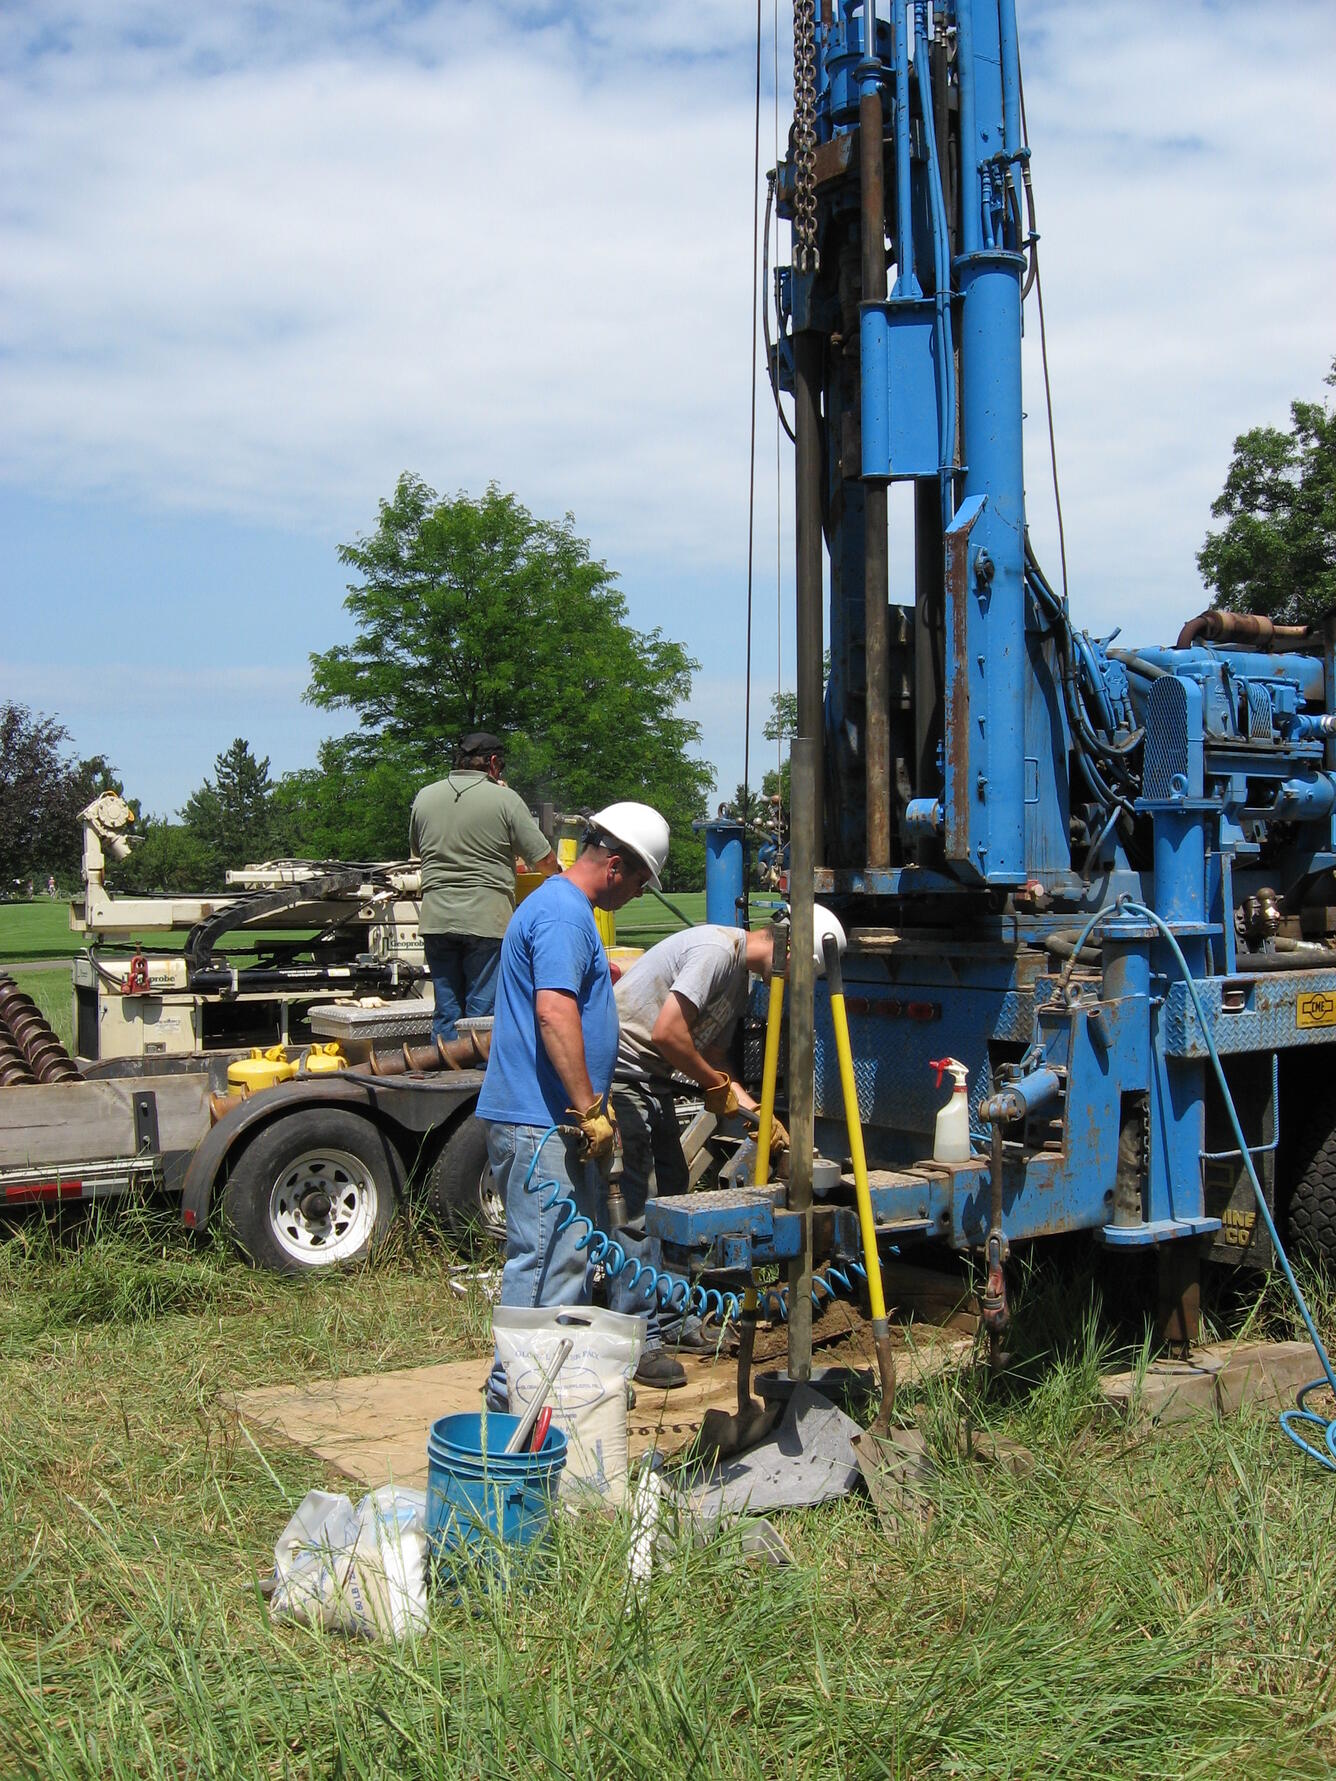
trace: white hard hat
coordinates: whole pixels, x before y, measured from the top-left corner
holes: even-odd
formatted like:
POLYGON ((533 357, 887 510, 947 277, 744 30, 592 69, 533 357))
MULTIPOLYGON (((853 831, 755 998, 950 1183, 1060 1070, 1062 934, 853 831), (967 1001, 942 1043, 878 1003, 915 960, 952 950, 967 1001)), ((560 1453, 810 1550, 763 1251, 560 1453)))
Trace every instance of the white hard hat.
POLYGON ((589 820, 590 828, 602 832, 636 855, 650 870, 649 886, 656 891, 661 890, 660 873, 667 859, 669 843, 669 825, 659 812, 644 803, 625 801, 612 804, 597 812, 589 820))
POLYGON ((826 936, 832 936, 835 940, 839 954, 843 956, 847 945, 847 938, 841 922, 831 910, 819 904, 813 904, 814 926, 814 955, 818 976, 825 971, 824 944, 826 936))

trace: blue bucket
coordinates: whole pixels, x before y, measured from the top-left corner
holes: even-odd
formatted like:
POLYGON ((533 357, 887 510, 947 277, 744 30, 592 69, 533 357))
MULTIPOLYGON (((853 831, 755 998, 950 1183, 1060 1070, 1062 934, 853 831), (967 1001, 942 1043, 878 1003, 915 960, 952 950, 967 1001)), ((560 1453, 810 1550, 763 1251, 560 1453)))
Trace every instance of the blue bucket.
POLYGON ((540 1538, 549 1526, 552 1493, 567 1456, 566 1435, 555 1427, 550 1428, 540 1451, 505 1454, 503 1450, 521 1419, 507 1414, 489 1414, 486 1419, 487 1448, 483 1446, 483 1416, 470 1413, 446 1416, 433 1423, 428 1437, 427 1533, 436 1561, 451 1566, 478 1556, 498 1543, 521 1548, 540 1538))

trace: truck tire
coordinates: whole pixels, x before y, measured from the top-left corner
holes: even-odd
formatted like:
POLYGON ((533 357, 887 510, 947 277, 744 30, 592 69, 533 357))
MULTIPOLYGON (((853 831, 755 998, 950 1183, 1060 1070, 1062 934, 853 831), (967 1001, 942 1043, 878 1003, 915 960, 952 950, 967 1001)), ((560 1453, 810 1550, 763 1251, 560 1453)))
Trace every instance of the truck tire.
POLYGON ((429 1169, 426 1182, 427 1207, 442 1229, 456 1242, 469 1247, 488 1249, 504 1246, 506 1233, 504 1201, 493 1179, 487 1151, 485 1123, 470 1115, 462 1120, 449 1135, 429 1169))
POLYGON ((253 1265, 285 1273, 304 1273, 361 1261, 384 1236, 392 1221, 405 1173, 400 1153, 388 1136, 374 1122, 348 1110, 308 1108, 281 1116, 260 1131, 235 1160, 222 1195, 224 1219, 239 1248, 253 1265))
POLYGON ((1296 1249, 1336 1273, 1336 1126, 1329 1129, 1312 1150, 1296 1180, 1289 1205, 1289 1229, 1292 1243, 1296 1249))

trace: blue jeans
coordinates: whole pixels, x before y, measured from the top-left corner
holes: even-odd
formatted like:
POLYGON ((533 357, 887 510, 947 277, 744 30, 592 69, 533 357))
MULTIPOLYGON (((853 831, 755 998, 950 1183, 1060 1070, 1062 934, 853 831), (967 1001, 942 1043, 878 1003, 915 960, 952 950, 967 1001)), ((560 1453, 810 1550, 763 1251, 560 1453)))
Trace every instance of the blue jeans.
MULTIPOLYGON (((661 1244, 645 1236, 644 1218, 647 1201, 661 1194, 687 1193, 689 1182, 672 1095, 655 1091, 647 1084, 617 1082, 613 1087, 611 1099, 621 1138, 622 1154, 621 1188, 629 1222, 612 1233, 629 1255, 657 1268, 661 1262, 661 1244)), ((618 1277, 608 1284, 608 1302, 611 1310, 648 1318, 646 1349, 660 1345, 663 1338, 658 1296, 645 1290, 643 1282, 630 1289, 618 1277)), ((674 1324, 681 1320, 676 1315, 666 1320, 674 1324)))
POLYGON ((471 1018, 492 1015, 494 1006, 498 965, 502 942, 500 937, 453 934, 422 934, 426 967, 433 981, 435 1005, 430 1037, 451 1040, 457 1036, 456 1023, 461 1016, 471 1018))
MULTIPOLYGON (((575 1247, 584 1227, 577 1222, 560 1234, 556 1233, 563 1209, 542 1210, 554 1187, 539 1188, 539 1183, 556 1181, 556 1192, 573 1197, 580 1212, 598 1224, 602 1194, 598 1166, 579 1159, 576 1142, 554 1134, 543 1143, 546 1127, 488 1122, 487 1144, 494 1182, 505 1198, 507 1235, 500 1304, 524 1308, 589 1304, 591 1299, 586 1252, 575 1247), (530 1181, 534 1191, 526 1191, 524 1181, 536 1153, 540 1156, 530 1181)), ((486 1390, 489 1405, 503 1410, 508 1403, 505 1372, 495 1354, 486 1390)))

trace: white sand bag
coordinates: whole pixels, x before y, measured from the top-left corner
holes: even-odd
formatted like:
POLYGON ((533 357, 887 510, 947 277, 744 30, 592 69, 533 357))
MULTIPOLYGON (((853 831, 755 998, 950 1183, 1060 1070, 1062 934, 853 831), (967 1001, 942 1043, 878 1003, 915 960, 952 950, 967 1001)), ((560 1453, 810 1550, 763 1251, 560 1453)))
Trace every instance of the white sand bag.
POLYGON ((386 1485, 364 1496, 355 1509, 346 1495, 313 1490, 304 1498, 275 1546, 275 1586, 270 1605, 272 1616, 371 1637, 402 1638, 426 1625, 426 1497, 424 1491, 386 1485))
POLYGON ((620 1506, 627 1493, 627 1395, 629 1381, 643 1349, 648 1320, 591 1307, 540 1308, 531 1310, 498 1306, 493 1313, 493 1334, 506 1373, 510 1411, 521 1415, 535 1394, 563 1339, 575 1344, 549 1395, 554 1424, 568 1436, 568 1459, 559 1481, 559 1493, 568 1499, 593 1498, 620 1506))

